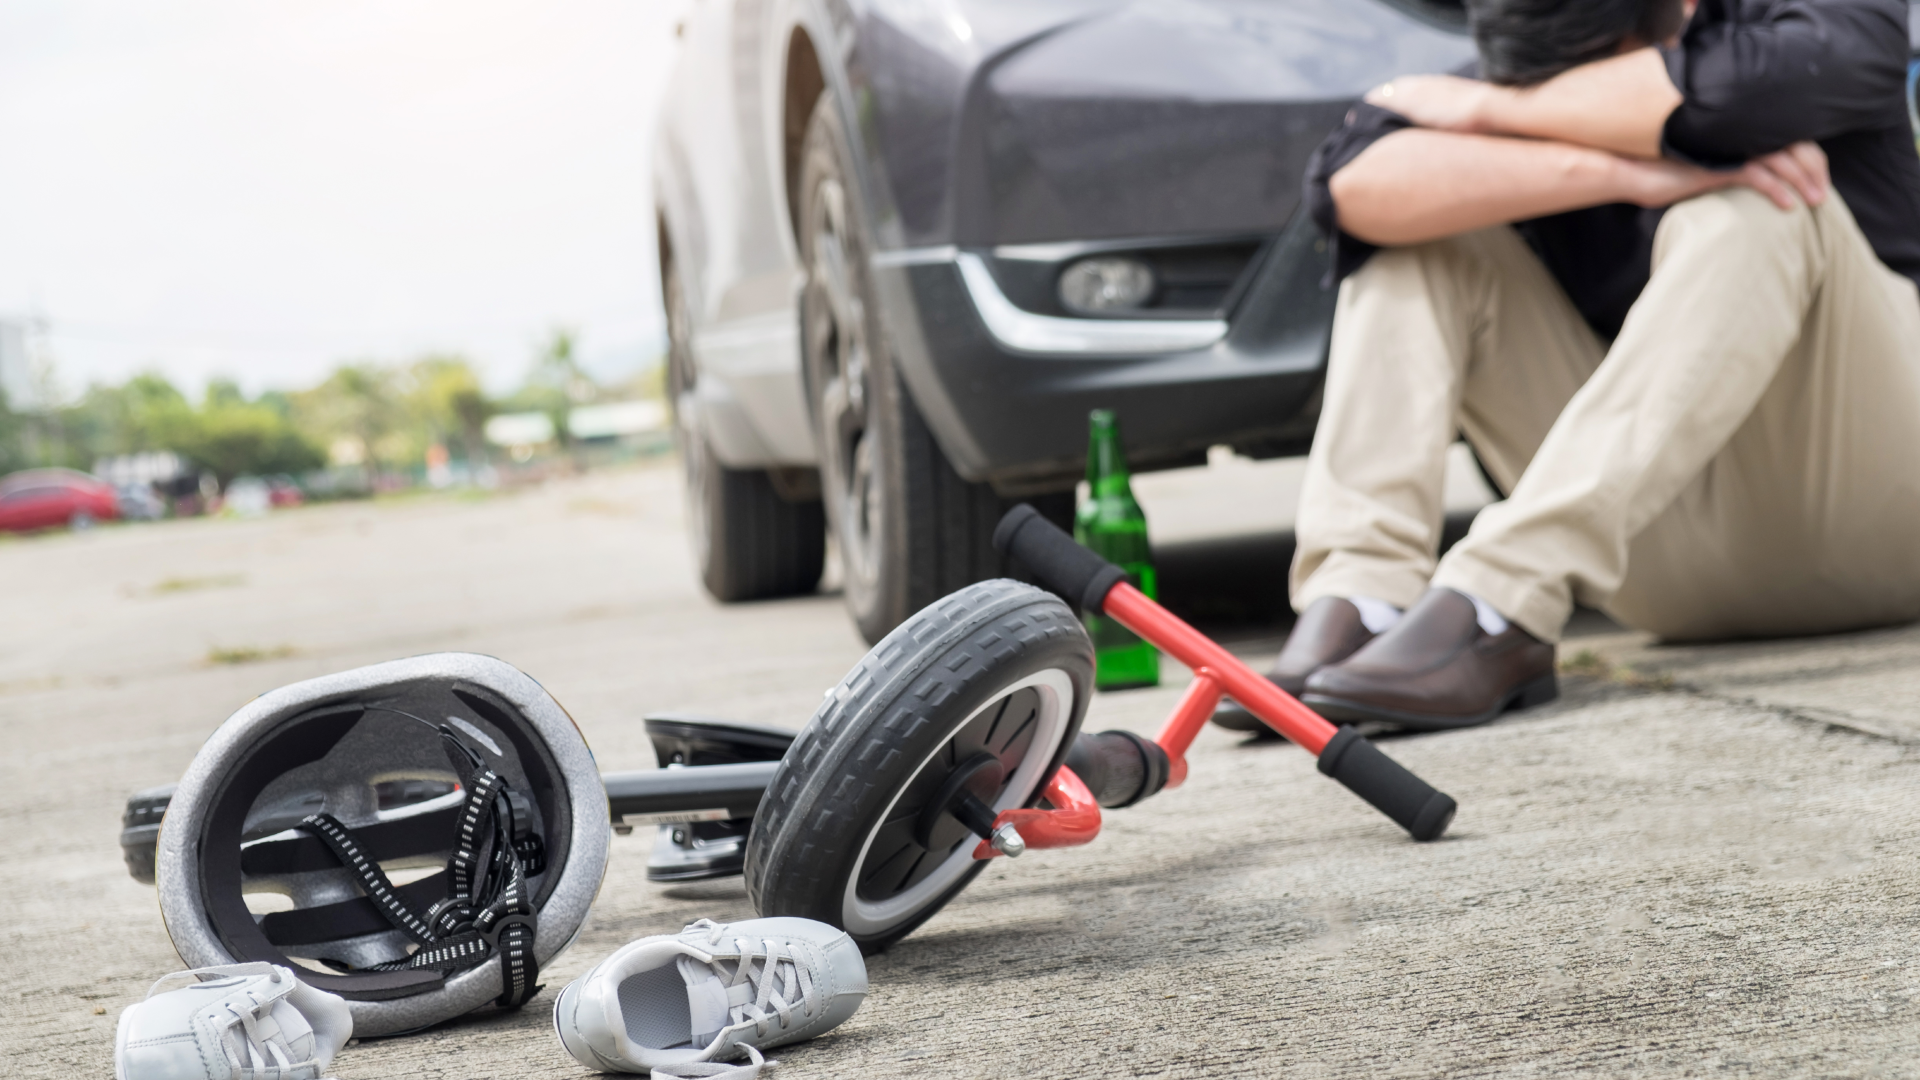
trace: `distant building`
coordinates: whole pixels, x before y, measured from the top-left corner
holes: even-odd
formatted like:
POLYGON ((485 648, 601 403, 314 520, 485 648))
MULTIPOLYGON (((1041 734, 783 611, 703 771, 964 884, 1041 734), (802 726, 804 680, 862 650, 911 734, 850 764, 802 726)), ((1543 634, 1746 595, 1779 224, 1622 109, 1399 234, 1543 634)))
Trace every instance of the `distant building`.
POLYGON ((551 416, 543 412, 523 412, 494 415, 487 420, 484 426, 484 435, 488 442, 498 446, 520 449, 546 444, 555 440, 556 432, 551 416))
POLYGON ((94 462, 93 474, 112 484, 168 484, 190 474, 191 469, 179 455, 171 451, 150 451, 139 453, 99 458, 94 462))
POLYGON ((657 400, 637 400, 577 407, 571 410, 567 420, 569 435, 578 440, 610 440, 659 432, 666 429, 668 419, 664 403, 657 400))

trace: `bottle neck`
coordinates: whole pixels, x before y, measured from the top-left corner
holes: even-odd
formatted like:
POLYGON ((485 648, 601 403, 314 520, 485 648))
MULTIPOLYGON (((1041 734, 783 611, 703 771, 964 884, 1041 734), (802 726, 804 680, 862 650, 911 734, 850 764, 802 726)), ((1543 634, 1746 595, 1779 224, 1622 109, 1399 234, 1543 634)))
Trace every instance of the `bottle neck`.
POLYGON ((1132 497, 1128 473, 1124 471, 1099 476, 1089 480, 1090 493, 1093 498, 1132 497))
POLYGON ((1097 428, 1093 431, 1088 462, 1088 481, 1095 494, 1111 494, 1127 489, 1129 471, 1115 431, 1111 427, 1097 428))

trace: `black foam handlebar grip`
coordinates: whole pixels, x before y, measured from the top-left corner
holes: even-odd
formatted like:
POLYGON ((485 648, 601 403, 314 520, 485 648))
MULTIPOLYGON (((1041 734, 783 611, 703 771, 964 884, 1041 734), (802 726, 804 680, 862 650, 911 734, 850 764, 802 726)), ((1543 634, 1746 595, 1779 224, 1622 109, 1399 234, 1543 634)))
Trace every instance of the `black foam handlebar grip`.
POLYGON ((1341 783, 1402 827, 1417 841, 1433 840, 1443 834, 1455 814, 1457 803, 1449 795, 1439 792, 1349 728, 1342 728, 1324 747, 1318 759, 1318 770, 1341 783))
POLYGON ((1044 586, 1071 600, 1078 600, 1082 608, 1095 614, 1102 614, 1104 599, 1113 586, 1126 579, 1126 572, 1073 540, 1071 536, 1041 516, 1031 505, 1023 503, 1013 508, 1002 518, 993 535, 992 544, 1000 554, 1017 560, 1035 575, 1044 586))

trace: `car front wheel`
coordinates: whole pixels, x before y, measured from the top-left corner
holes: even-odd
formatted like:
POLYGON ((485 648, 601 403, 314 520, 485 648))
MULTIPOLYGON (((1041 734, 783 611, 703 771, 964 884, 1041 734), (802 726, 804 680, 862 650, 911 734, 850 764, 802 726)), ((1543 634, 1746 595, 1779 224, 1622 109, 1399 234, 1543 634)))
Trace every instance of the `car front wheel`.
POLYGON ((800 176, 799 241, 807 277, 801 303, 804 363, 819 451, 822 497, 842 560, 845 602, 863 637, 872 644, 927 604, 971 583, 1001 575, 1003 562, 991 546, 992 529, 1008 505, 988 484, 965 482, 948 462, 899 377, 883 332, 867 269, 871 249, 845 131, 830 97, 822 96, 809 123, 800 176))

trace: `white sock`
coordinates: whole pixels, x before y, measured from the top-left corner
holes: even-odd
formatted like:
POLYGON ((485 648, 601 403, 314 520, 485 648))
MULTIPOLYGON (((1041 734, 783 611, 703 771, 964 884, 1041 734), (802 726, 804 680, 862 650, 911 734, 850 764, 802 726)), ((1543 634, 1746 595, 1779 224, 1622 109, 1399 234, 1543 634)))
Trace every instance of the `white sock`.
POLYGON ((1476 611, 1476 620, 1481 629, 1489 635, 1497 635, 1506 631, 1510 623, 1504 616, 1485 601, 1474 595, 1462 592, 1462 595, 1471 601, 1476 611))
POLYGON ((1358 609, 1362 623, 1370 633, 1377 635, 1383 633, 1396 624, 1404 614, 1402 609, 1375 597, 1357 596, 1350 598, 1350 602, 1358 609))

